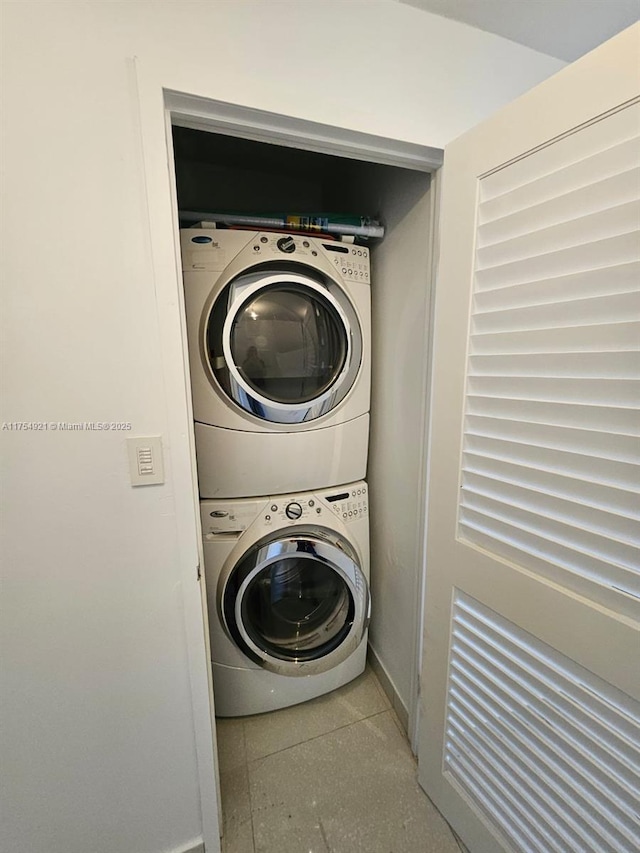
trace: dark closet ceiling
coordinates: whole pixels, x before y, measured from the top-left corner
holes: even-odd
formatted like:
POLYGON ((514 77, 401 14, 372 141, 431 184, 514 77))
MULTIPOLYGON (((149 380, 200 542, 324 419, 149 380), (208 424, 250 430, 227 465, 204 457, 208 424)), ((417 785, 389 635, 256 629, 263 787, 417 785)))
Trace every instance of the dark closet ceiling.
POLYGON ((184 211, 204 212, 266 213, 280 211, 291 213, 311 213, 320 211, 378 217, 379 211, 360 207, 364 187, 382 178, 409 171, 399 167, 383 165, 184 127, 173 126, 173 137, 179 210, 184 211))
POLYGON ((309 151, 193 129, 176 126, 173 129, 175 160, 205 163, 229 169, 259 171, 308 177, 312 175, 321 180, 328 179, 335 180, 337 172, 357 168, 359 161, 347 160, 345 166, 342 158, 309 151))

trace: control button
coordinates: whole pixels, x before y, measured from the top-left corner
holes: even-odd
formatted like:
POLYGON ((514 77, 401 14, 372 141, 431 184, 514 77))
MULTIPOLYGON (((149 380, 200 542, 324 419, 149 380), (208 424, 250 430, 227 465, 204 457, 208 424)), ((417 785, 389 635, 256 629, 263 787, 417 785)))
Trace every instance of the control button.
POLYGON ((267 514, 266 516, 265 514, 265 519, 266 521, 270 521, 271 520, 271 516, 267 514))
POLYGON ((343 518, 347 518, 347 513, 345 512, 343 512, 343 518))
POLYGON ((348 274, 351 275, 353 274, 353 272, 351 268, 348 269, 348 274))
POLYGON ((276 512, 278 508, 275 504, 271 506, 271 510, 274 512, 276 512))
POLYGON ((355 497, 356 493, 355 491, 356 490, 352 491, 352 497, 355 497))
POLYGON ((262 236, 261 238, 261 242, 264 244, 266 244, 268 242, 268 238, 266 236, 262 236))
POLYGON ((285 511, 286 514, 289 519, 298 519, 302 516, 303 510, 301 504, 297 502, 291 502, 286 506, 285 511))
POLYGON ((347 273, 347 271, 345 267, 342 268, 342 273, 345 274, 347 273))
POLYGON ((294 238, 290 236, 280 238, 277 242, 277 246, 279 250, 283 252, 289 254, 295 252, 296 246, 294 238))
POLYGON ((308 248, 310 246, 309 242, 305 240, 302 245, 306 248, 308 248))
POLYGON ((260 246, 256 245, 255 244, 253 248, 256 252, 260 251, 260 246))
POLYGON ((313 256, 317 256, 317 251, 313 250, 312 249, 312 254, 313 256))
POLYGON ((322 508, 321 507, 317 507, 316 509, 316 513, 319 514, 322 512, 322 508))
POLYGON ((354 249, 350 250, 353 252, 351 253, 355 255, 356 254, 356 250, 354 249))

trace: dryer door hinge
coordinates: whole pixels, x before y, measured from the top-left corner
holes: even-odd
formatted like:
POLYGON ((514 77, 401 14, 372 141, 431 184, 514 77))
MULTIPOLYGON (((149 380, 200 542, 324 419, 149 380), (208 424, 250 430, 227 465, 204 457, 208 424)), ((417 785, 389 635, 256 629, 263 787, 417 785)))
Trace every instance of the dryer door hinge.
POLYGON ((199 582, 201 579, 201 567, 199 561, 196 567, 197 579, 199 582))

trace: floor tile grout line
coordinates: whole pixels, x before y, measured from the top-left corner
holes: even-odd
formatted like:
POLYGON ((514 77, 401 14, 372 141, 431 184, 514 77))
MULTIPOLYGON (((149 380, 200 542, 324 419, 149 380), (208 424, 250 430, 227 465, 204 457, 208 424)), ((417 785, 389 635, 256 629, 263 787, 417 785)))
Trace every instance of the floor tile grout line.
MULTIPOLYGON (((370 719, 383 713, 390 712, 395 713, 393 707, 385 708, 380 711, 376 711, 359 718, 346 723, 306 739, 266 754, 254 759, 247 759, 248 764, 271 756, 303 744, 308 743, 319 738, 365 720, 370 719)), ((402 732, 403 736, 406 740, 406 734, 402 732)))
MULTIPOLYGON (((383 710, 349 722, 328 731, 291 745, 251 760, 247 762, 249 769, 251 765, 287 751, 312 742, 326 736, 342 730, 351 726, 390 712, 395 715, 393 708, 388 708, 383 710)), ((406 734, 401 730, 402 737, 406 740, 406 734)))
POLYGON ((249 818, 251 825, 251 833, 253 853, 255 853, 256 845, 256 840, 254 822, 253 818, 254 814, 254 809, 251 788, 251 780, 249 770, 249 765, 247 753, 246 730, 245 722, 243 719, 242 724, 242 733, 247 783, 249 802, 249 818))
POLYGON ((318 815, 318 824, 323 841, 326 849, 326 853, 331 853, 331 847, 329 844, 321 818, 318 815))

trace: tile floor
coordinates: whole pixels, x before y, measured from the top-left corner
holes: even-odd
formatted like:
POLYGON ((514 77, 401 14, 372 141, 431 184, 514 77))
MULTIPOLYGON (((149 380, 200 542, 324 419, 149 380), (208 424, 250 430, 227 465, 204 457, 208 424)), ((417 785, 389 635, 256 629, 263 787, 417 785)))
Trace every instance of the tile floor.
POLYGON ((295 707, 257 716, 217 720, 224 831, 222 853, 460 853, 449 827, 417 784, 417 766, 401 726, 374 673, 368 668, 358 679, 330 694, 295 707))

